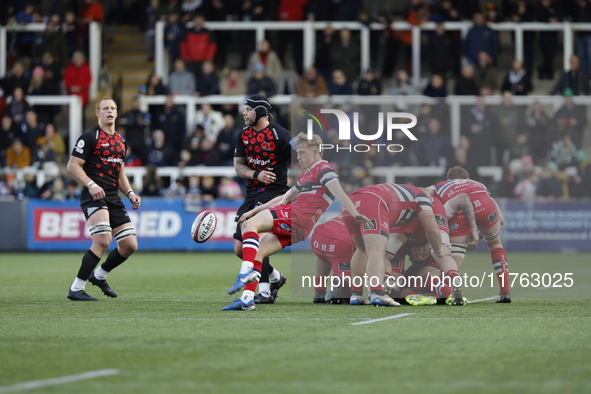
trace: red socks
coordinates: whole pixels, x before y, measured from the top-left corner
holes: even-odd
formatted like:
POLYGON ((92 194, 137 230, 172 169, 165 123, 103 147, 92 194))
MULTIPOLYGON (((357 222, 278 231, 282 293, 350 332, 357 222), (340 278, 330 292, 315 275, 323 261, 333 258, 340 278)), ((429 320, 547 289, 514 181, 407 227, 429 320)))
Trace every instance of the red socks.
POLYGON ((490 251, 493 267, 497 276, 497 277, 501 291, 501 293, 510 292, 509 282, 508 261, 507 263, 506 251, 502 248, 496 248, 490 251))

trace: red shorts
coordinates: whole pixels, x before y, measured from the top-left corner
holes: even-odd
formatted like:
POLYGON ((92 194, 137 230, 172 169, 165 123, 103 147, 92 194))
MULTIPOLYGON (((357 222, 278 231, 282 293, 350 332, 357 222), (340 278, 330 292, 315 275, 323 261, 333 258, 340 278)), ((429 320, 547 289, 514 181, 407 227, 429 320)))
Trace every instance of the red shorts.
POLYGON ((355 251, 355 247, 348 234, 339 234, 349 238, 345 240, 318 233, 315 231, 312 237, 311 242, 312 249, 316 256, 329 263, 332 264, 333 274, 339 276, 342 274, 349 277, 351 273, 350 261, 355 251))
MULTIPOLYGON (((476 223, 478 228, 490 228, 498 222, 499 218, 495 202, 492 198, 485 193, 478 193, 474 194, 470 194, 470 199, 474 208, 476 223)), ((471 230, 468 222, 463 212, 458 212, 449 223, 450 237, 466 236, 470 234, 471 230)))
POLYGON ((269 209, 273 217, 273 226, 272 233, 277 237, 283 248, 290 245, 294 244, 303 240, 302 234, 297 217, 292 217, 292 212, 291 205, 280 205, 269 209))
POLYGON ((389 210, 384 201, 375 194, 367 193, 354 193, 349 196, 352 201, 359 212, 371 220, 371 225, 362 224, 358 222, 352 217, 350 213, 343 208, 342 214, 343 220, 351 237, 359 237, 368 234, 380 234, 386 237, 389 237, 389 210))

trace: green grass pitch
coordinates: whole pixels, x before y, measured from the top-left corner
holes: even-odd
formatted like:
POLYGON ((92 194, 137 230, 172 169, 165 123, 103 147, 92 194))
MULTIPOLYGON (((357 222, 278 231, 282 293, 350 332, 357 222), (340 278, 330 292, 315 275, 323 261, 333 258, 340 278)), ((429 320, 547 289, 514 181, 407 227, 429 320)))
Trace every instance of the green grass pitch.
MULTIPOLYGON (((86 290, 101 302, 86 303, 67 301, 65 296, 79 265, 81 253, 0 253, 0 394, 15 384, 106 369, 118 369, 120 374, 30 390, 39 393, 404 393, 408 392, 443 393, 591 393, 591 301, 588 296, 591 266, 590 254, 510 253, 510 270, 532 273, 545 264, 559 262, 562 272, 575 271, 574 282, 588 293, 583 297, 557 298, 553 289, 523 292, 523 299, 516 290, 513 304, 496 304, 491 299, 462 307, 443 306, 384 308, 312 304, 310 299, 290 298, 290 282, 281 290, 278 304, 260 306, 254 312, 223 312, 219 310, 234 298, 226 294, 240 264, 231 253, 159 253, 139 252, 110 276, 108 281, 119 294, 118 299, 108 299, 89 283, 86 290), (413 315, 361 325, 350 324, 403 313, 413 315)), ((469 253, 465 268, 477 272, 492 271, 487 254, 469 253)), ((285 253, 274 257, 272 263, 290 277, 290 255, 285 253)), ((466 295, 473 299, 494 296, 497 288, 467 290, 466 295)))

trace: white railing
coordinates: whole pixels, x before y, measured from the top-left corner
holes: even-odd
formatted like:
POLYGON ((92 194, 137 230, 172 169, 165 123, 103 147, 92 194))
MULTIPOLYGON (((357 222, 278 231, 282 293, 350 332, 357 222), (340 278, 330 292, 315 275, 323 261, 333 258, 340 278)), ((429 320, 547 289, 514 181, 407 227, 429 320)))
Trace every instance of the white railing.
MULTIPOLYGON (((301 22, 205 22, 204 26, 212 31, 219 30, 254 30, 257 44, 265 38, 266 31, 281 30, 301 30, 304 36, 303 45, 304 50, 303 63, 304 68, 313 64, 316 50, 315 32, 329 26, 338 29, 346 28, 360 31, 360 64, 362 72, 370 66, 370 30, 382 30, 386 27, 382 24, 372 23, 369 27, 359 22, 326 22, 305 21, 301 22)), ((573 31, 591 31, 591 24, 585 23, 571 23, 567 22, 557 23, 525 22, 521 23, 509 22, 504 22, 493 24, 487 24, 494 30, 515 32, 515 58, 523 61, 523 31, 556 31, 563 32, 563 62, 565 70, 570 68, 569 60, 574 48, 573 31)), ((411 30, 413 39, 412 52, 412 77, 414 85, 419 87, 421 79, 421 32, 434 30, 437 25, 433 22, 427 22, 420 25, 412 25, 406 22, 394 22, 390 25, 393 30, 404 31, 411 30)), ((164 47, 164 30, 165 22, 160 21, 156 23, 156 72, 165 82, 168 77, 168 70, 164 47)), ((444 22, 446 30, 461 31, 463 38, 472 26, 471 22, 464 21, 460 22, 444 22)))
MULTIPOLYGON (((102 29, 100 23, 96 22, 91 22, 89 26, 90 51, 89 62, 91 70, 91 84, 89 90, 89 95, 91 100, 96 100, 98 91, 98 83, 102 60, 102 29)), ((44 32, 46 28, 46 23, 31 23, 26 25, 0 26, 0 78, 3 78, 7 72, 7 34, 11 32, 44 32)), ((13 92, 5 92, 5 95, 11 95, 13 92)))
MULTIPOLYGON (((190 176, 194 175, 201 176, 210 176, 219 177, 224 176, 232 178, 237 176, 233 167, 207 167, 203 166, 195 167, 187 167, 181 168, 172 166, 170 167, 158 167, 155 172, 161 177, 169 177, 172 185, 180 176, 190 176)), ((125 173, 134 187, 135 190, 142 190, 143 186, 143 180, 146 174, 146 167, 125 167, 125 173)))

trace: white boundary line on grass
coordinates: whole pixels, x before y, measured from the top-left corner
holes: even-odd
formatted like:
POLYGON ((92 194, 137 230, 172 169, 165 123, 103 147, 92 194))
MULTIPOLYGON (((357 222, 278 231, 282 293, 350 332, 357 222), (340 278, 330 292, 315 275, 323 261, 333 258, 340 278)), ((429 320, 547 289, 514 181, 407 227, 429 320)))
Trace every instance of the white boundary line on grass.
POLYGON ((112 375, 119 374, 121 371, 117 369, 104 369, 104 370, 88 371, 80 374, 47 379, 30 381, 7 386, 0 387, 0 393, 6 393, 29 390, 35 389, 43 387, 54 386, 90 379, 112 375))
POLYGON ((494 300, 498 298, 498 296, 494 296, 490 297, 481 299, 473 300, 469 300, 468 304, 469 303, 473 303, 485 301, 490 300, 494 300))
POLYGON ((403 313, 401 314, 394 315, 392 316, 386 317, 358 322, 352 323, 349 324, 353 325, 358 325, 371 324, 371 323, 383 321, 412 315, 415 313, 403 313))

